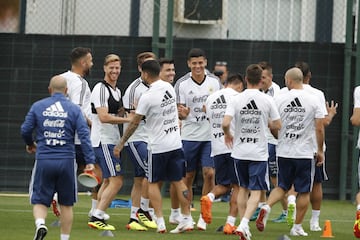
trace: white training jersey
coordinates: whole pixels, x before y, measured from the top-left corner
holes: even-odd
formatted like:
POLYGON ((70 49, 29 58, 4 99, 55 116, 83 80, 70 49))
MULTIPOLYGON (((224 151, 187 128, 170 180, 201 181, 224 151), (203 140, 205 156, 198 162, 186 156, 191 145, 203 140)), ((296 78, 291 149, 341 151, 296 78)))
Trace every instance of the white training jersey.
MULTIPOLYGON (((354 90, 353 96, 354 100, 354 108, 360 108, 360 86, 357 86, 354 90)), ((358 138, 357 147, 360 148, 360 132, 359 130, 358 138)))
POLYGON ((303 89, 292 89, 286 93, 280 94, 274 98, 281 117, 282 123, 282 127, 279 132, 277 151, 277 156, 288 158, 303 158, 312 159, 314 155, 313 140, 313 135, 315 132, 315 118, 324 118, 324 114, 322 110, 322 106, 317 97, 309 93, 303 89))
MULTIPOLYGON (((127 88, 122 98, 124 108, 126 109, 135 110, 136 106, 137 105, 141 95, 150 88, 143 82, 143 81, 140 77, 136 79, 127 87, 127 88)), ((147 142, 147 135, 145 131, 145 121, 141 121, 138 127, 131 137, 129 138, 127 142, 142 141, 147 142)), ((123 127, 123 131, 125 132, 129 124, 124 122, 123 127)))
MULTIPOLYGON (((120 133, 119 129, 118 124, 102 123, 99 118, 97 114, 93 113, 92 116, 91 139, 92 145, 94 147, 98 147, 100 143, 105 144, 110 144, 115 145, 119 143, 120 137, 120 133)), ((91 102, 95 108, 104 107, 109 108, 108 102, 110 95, 109 89, 110 89, 112 96, 116 102, 121 100, 121 93, 118 88, 114 89, 110 87, 108 89, 104 83, 100 82, 95 85, 91 94, 91 102)))
POLYGON ((150 85, 149 90, 143 93, 139 100, 136 113, 146 117, 145 129, 148 136, 148 149, 150 149, 152 153, 163 153, 182 148, 182 145, 178 120, 178 114, 175 96, 176 96, 173 86, 169 83, 162 80, 158 80, 150 85))
POLYGON ((206 113, 202 110, 208 96, 218 90, 222 88, 221 82, 213 74, 205 75, 204 81, 200 84, 193 80, 190 73, 188 73, 176 81, 175 87, 176 97, 177 104, 181 104, 186 106, 190 108, 190 112, 186 119, 182 120, 182 124, 181 135, 183 140, 194 141, 210 141, 211 138, 210 133, 210 125, 206 117, 206 113))
MULTIPOLYGON (((91 120, 91 91, 87 81, 81 76, 69 70, 69 71, 66 72, 61 74, 60 75, 66 79, 67 83, 67 97, 68 97, 70 101, 79 106, 80 106, 82 112, 84 116, 91 120)), ((75 144, 80 145, 81 143, 78 137, 77 132, 75 135, 75 144)))
POLYGON ((266 136, 266 131, 268 128, 268 122, 280 119, 280 117, 275 104, 273 98, 256 89, 247 89, 232 99, 228 105, 225 115, 228 115, 233 117, 235 128, 232 156, 234 158, 243 160, 262 161, 268 161, 268 144, 266 136))
MULTIPOLYGON (((272 84, 269 88, 265 93, 266 94, 272 97, 274 97, 278 95, 280 91, 280 88, 278 84, 274 82, 272 82, 272 84)), ((267 140, 268 138, 268 143, 272 144, 277 145, 278 141, 277 140, 272 134, 269 128, 268 128, 266 132, 267 140)))
MULTIPOLYGON (((232 151, 225 144, 224 137, 224 133, 222 129, 222 124, 225 113, 227 106, 233 97, 237 96, 240 93, 231 88, 224 88, 212 94, 207 98, 206 103, 206 115, 209 120, 211 129, 211 157, 222 154, 230 153, 232 151)), ((233 135, 234 129, 234 125, 232 120, 231 125, 231 132, 233 135)))
MULTIPOLYGON (((313 95, 317 97, 317 98, 320 103, 321 107, 321 111, 323 112, 324 116, 328 115, 327 109, 326 106, 326 102, 324 93, 320 90, 315 88, 308 84, 303 84, 303 89, 313 95)), ((313 150, 315 154, 317 151, 317 145, 316 134, 314 130, 313 139, 313 145, 314 149, 313 150)), ((324 152, 326 147, 324 141, 324 152)))

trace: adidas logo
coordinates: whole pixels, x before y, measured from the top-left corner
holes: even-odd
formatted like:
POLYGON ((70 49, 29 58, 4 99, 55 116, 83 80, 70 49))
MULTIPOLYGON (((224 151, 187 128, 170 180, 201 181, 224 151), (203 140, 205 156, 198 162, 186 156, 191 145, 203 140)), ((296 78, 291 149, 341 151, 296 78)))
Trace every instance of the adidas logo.
POLYGON ((193 95, 194 94, 192 90, 190 90, 188 94, 189 95, 193 95))
POLYGON ((305 112, 305 108, 303 108, 298 98, 296 97, 292 102, 291 100, 290 104, 288 104, 284 110, 284 112, 305 112))
POLYGON ((226 109, 227 105, 226 106, 226 101, 224 95, 222 95, 214 101, 210 108, 211 109, 226 109))
POLYGON ((258 108, 254 100, 251 100, 246 106, 241 109, 243 110, 240 110, 240 114, 246 114, 261 115, 261 110, 258 110, 258 108))
POLYGON ((175 102, 175 100, 171 94, 167 91, 166 91, 163 97, 162 104, 161 102, 161 107, 164 107, 170 104, 175 102))
POLYGON ((53 104, 44 111, 42 112, 43 116, 50 117, 56 117, 67 118, 68 114, 69 113, 65 112, 60 102, 59 101, 53 104))

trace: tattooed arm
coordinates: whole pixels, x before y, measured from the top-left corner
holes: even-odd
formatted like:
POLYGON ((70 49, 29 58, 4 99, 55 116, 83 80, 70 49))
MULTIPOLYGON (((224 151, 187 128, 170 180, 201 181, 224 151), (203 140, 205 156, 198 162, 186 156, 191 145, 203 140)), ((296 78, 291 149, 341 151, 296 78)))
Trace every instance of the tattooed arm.
POLYGON ((143 115, 135 114, 128 126, 121 139, 120 138, 120 142, 114 147, 114 153, 115 157, 119 158, 120 157, 120 153, 124 146, 124 145, 126 142, 131 136, 134 133, 144 116, 143 115))

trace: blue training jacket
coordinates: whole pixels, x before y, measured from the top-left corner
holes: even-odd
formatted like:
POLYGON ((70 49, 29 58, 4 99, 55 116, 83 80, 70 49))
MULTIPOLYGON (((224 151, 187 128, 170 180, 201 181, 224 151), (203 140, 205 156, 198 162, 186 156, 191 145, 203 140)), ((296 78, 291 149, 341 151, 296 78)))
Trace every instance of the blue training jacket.
POLYGON ((76 105, 70 101, 61 93, 56 93, 49 97, 35 102, 31 107, 25 118, 25 120, 21 127, 21 134, 26 144, 30 146, 33 142, 33 135, 34 129, 36 134, 35 137, 37 145, 36 156, 36 160, 48 160, 75 159, 75 146, 74 141, 75 131, 77 132, 81 143, 82 150, 84 154, 86 163, 95 163, 95 157, 90 140, 90 131, 88 126, 79 106, 76 105))

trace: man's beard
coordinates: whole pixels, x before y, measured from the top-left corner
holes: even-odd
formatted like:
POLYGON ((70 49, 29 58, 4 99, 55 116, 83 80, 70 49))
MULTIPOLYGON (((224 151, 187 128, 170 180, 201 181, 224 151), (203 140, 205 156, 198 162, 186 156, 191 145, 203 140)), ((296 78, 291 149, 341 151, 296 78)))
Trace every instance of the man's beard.
POLYGON ((82 77, 86 77, 90 75, 90 69, 88 69, 84 71, 83 74, 84 76, 82 77))

